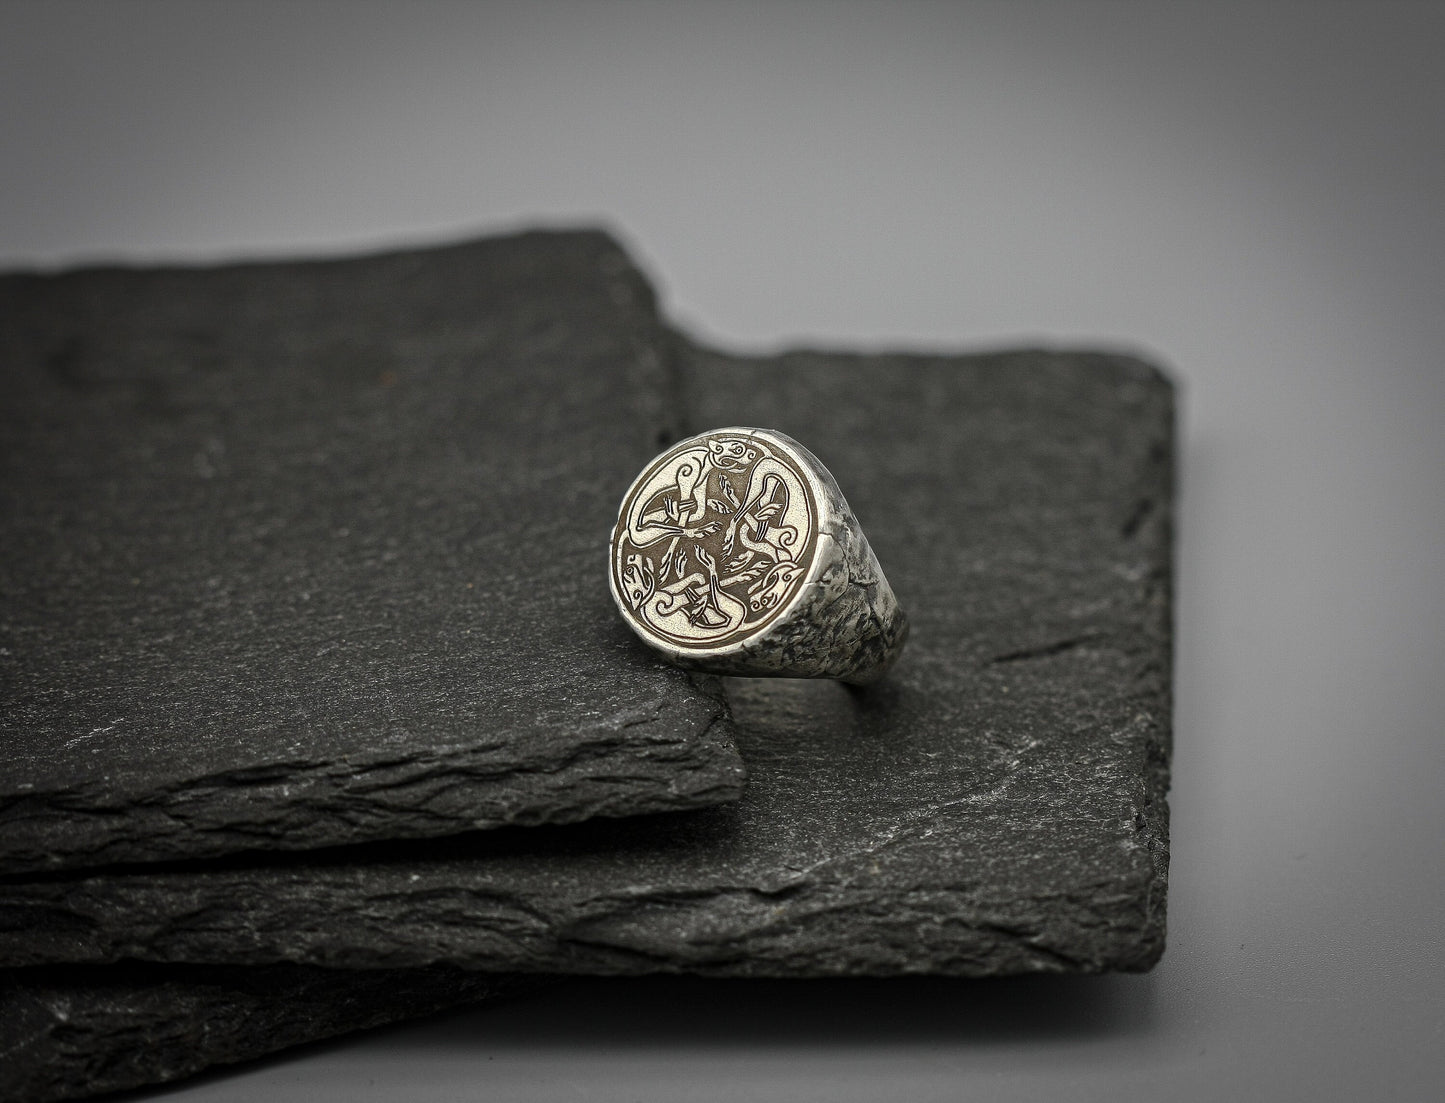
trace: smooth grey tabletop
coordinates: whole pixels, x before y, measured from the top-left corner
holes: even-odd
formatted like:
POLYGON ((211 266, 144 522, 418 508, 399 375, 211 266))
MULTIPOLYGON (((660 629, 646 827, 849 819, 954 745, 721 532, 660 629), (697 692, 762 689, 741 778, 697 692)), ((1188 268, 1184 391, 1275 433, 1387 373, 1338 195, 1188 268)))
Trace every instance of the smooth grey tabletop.
POLYGON ((1250 4, 688 5, 0 4, 0 266, 140 259, 290 255, 449 239, 528 224, 609 221, 651 267, 669 315, 701 338, 745 352, 808 344, 960 350, 1035 342, 1139 348, 1171 364, 1184 388, 1170 946, 1149 976, 969 983, 583 982, 514 1003, 355 1037, 187 1084, 166 1098, 308 1100, 1118 1099, 1432 1098, 1445 1071, 1441 936, 1445 675, 1445 433, 1445 205, 1445 6, 1250 4))

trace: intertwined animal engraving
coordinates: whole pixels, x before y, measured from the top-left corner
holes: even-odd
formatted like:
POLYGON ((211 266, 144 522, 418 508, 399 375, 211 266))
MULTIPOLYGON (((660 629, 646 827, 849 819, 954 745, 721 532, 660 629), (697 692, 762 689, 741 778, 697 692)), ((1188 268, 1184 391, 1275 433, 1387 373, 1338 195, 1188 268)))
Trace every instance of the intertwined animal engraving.
POLYGON ((737 641, 767 625, 803 584, 816 544, 817 510, 807 481, 792 458, 775 445, 744 434, 717 434, 687 442, 662 457, 641 477, 623 506, 613 550, 614 583, 632 615, 660 636, 682 647, 714 648, 737 641))

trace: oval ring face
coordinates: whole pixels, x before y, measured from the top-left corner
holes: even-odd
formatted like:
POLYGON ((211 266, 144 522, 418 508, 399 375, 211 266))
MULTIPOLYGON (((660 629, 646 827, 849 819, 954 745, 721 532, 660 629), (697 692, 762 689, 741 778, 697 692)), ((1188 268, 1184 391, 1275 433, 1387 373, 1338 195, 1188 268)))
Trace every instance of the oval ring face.
POLYGON ((654 460, 630 488, 611 541, 612 590, 635 627, 679 649, 712 650, 739 643, 770 625, 804 585, 817 546, 818 510, 809 481, 797 460, 777 443, 740 430, 725 430, 694 437, 677 445, 654 460))

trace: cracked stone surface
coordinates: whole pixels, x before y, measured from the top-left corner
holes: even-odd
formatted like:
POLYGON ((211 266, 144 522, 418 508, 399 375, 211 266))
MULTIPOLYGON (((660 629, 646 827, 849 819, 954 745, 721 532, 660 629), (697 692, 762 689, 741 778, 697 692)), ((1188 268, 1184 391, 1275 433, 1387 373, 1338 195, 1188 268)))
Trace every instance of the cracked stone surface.
POLYGON ((1126 356, 1036 351, 954 358, 794 355, 771 360, 736 359, 678 347, 692 428, 726 424, 770 425, 806 444, 836 476, 912 621, 911 643, 887 680, 864 691, 829 682, 770 679, 727 683, 751 783, 739 803, 687 813, 350 849, 329 854, 14 882, 0 886, 0 955, 9 962, 155 960, 386 967, 444 962, 491 969, 617 973, 684 971, 724 975, 983 974, 1149 969, 1164 949, 1171 656, 1172 388, 1153 368, 1126 356))
POLYGON ((498 977, 441 966, 415 970, 342 971, 303 966, 161 966, 135 964, 97 969, 8 970, 0 973, 0 1096, 12 1103, 35 1103, 92 1096, 143 1085, 178 1080, 213 1066, 257 1058, 293 1046, 466 1004, 517 994, 545 982, 534 978, 498 977))
POLYGON ((342 261, 0 276, 0 838, 0 873, 188 858, 252 849, 293 849, 695 807, 737 798, 744 778, 718 691, 635 648, 598 579, 619 490, 678 428, 666 336, 644 279, 605 234, 534 233, 444 248, 342 261))

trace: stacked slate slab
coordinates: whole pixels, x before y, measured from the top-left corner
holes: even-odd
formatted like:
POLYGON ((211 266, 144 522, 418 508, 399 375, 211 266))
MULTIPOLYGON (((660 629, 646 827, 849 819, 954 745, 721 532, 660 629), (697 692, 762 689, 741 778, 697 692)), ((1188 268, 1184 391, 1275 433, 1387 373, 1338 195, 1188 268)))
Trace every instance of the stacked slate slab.
MULTIPOLYGON (((773 427, 805 443, 836 475, 913 624, 909 650, 886 681, 863 692, 827 682, 729 680, 722 685, 750 780, 738 801, 631 818, 492 830, 417 842, 402 832, 339 848, 36 875, 19 870, 0 884, 0 960, 38 978, 64 962, 102 977, 120 961, 248 968, 421 971, 451 966, 493 974, 692 972, 724 976, 963 975, 1148 969, 1163 951, 1170 723, 1170 532, 1173 438, 1171 387, 1152 367, 1126 356, 1034 351, 967 358, 801 354, 748 360, 695 348, 682 338, 657 343, 661 401, 676 403, 670 434, 738 423, 773 427)), ((646 670, 651 659, 609 610, 617 629, 611 661, 646 670)), ((718 705, 710 686, 691 684, 654 711, 658 726, 699 697, 718 705)), ((595 594, 606 598, 604 539, 611 516, 596 529, 595 594)), ((609 514, 648 453, 603 491, 609 514)), ((266 1049, 307 1038, 306 1030, 277 1030, 266 1049)), ((689 731, 727 736, 724 713, 689 731)))
POLYGON ((952 359, 799 356, 761 363, 690 353, 686 381, 699 424, 769 422, 808 445, 836 473, 915 626, 907 654, 884 685, 861 693, 830 682, 730 683, 737 739, 752 776, 741 802, 695 813, 545 830, 494 832, 429 843, 231 863, 226 868, 123 871, 0 887, 0 953, 14 963, 144 960, 391 968, 446 963, 487 970, 608 973, 687 971, 721 975, 960 974, 1148 969, 1163 949, 1169 699, 1170 389, 1153 369, 1125 357, 1038 353, 952 359))
MULTIPOLYGON (((612 521, 614 487, 676 434, 679 416, 652 291, 610 237, 582 232, 527 234, 446 248, 346 260, 204 269, 99 270, 0 277, 0 743, 0 874, 210 857, 240 850, 281 850, 693 807, 737 798, 745 776, 718 688, 632 649, 605 596, 587 582, 598 529, 612 521)), ((300 968, 158 971, 128 967, 98 971, 15 970, 0 994, 5 1098, 68 1096, 169 1077, 427 1009, 490 996, 504 981, 440 969, 392 978, 300 968)))
POLYGON ((694 807, 737 798, 744 776, 716 690, 631 647, 594 577, 617 486, 677 431, 652 292, 624 254, 601 233, 524 234, 451 248, 341 261, 186 270, 100 270, 0 278, 0 738, 0 873, 194 858, 247 849, 294 849, 694 807))
POLYGON ((135 964, 101 969, 10 970, 0 973, 0 1099, 37 1102, 85 1097, 184 1078, 210 1067, 254 1058, 285 1047, 420 1016, 461 1004, 517 995, 546 983, 534 978, 498 977, 441 966, 415 970, 339 971, 305 967, 148 966, 135 964))

